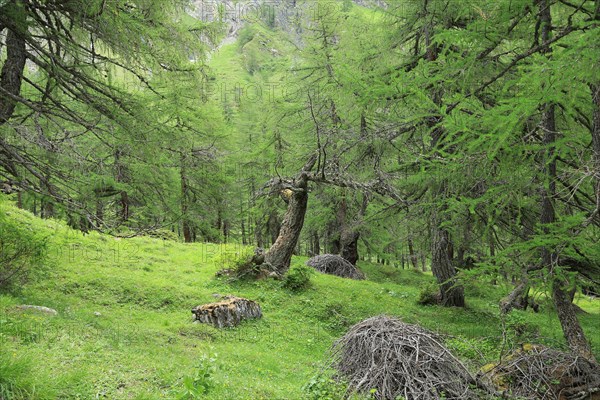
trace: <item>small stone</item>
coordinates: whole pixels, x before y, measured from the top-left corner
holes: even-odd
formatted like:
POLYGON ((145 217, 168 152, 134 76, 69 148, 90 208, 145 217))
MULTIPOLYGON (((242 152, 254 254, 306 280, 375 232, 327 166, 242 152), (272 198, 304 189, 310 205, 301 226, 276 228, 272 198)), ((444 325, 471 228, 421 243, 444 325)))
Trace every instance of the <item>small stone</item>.
POLYGON ((97 317, 100 317, 102 314, 101 313, 96 311, 95 313, 94 311, 94 315, 97 317))

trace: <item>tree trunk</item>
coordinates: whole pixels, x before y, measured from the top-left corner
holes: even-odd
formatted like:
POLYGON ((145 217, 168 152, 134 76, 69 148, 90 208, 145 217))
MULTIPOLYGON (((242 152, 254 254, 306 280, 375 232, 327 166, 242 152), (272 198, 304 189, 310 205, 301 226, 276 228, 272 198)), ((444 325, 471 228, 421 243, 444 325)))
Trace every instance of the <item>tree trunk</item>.
POLYGON ((340 255, 355 266, 359 258, 358 249, 358 242, 360 234, 359 232, 352 230, 345 230, 341 235, 340 240, 341 244, 341 248, 340 255))
POLYGON ((181 191, 180 195, 182 226, 182 232, 184 239, 184 243, 192 243, 192 233, 190 223, 188 210, 189 208, 189 197, 188 192, 189 190, 187 180, 186 158, 182 151, 180 157, 180 171, 181 191))
POLYGON ((20 34, 9 28, 6 37, 6 59, 0 73, 0 93, 4 92, 8 95, 0 94, 0 126, 8 121, 13 114, 17 103, 11 96, 19 96, 20 93, 24 67, 26 62, 26 51, 25 42, 20 34))
MULTIPOLYGON (((115 160, 114 170, 115 176, 115 182, 122 183, 127 181, 126 167, 122 164, 121 159, 122 154, 123 156, 123 150, 117 149, 114 156, 115 160)), ((121 223, 126 222, 129 218, 130 215, 129 210, 129 197, 127 191, 122 190, 120 194, 120 201, 119 203, 120 209, 118 213, 121 223)))
POLYGON ((247 241, 246 234, 245 219, 242 215, 241 222, 241 226, 242 244, 244 246, 248 244, 247 241))
MULTIPOLYGON (((440 287, 440 305, 464 307, 464 291, 462 286, 456 285, 456 270, 453 264, 453 245, 450 239, 449 232, 442 227, 441 215, 445 208, 444 203, 446 199, 447 183, 443 180, 434 194, 442 204, 438 209, 433 211, 432 219, 431 254, 432 252, 431 269, 440 287)), ((433 39, 434 31, 433 23, 429 22, 424 25, 424 34, 426 50, 426 60, 433 63, 437 58, 439 50, 433 39)), ((441 140, 443 139, 444 129, 439 123, 439 118, 431 117, 427 123, 431 131, 431 148, 436 154, 441 140)), ((442 107, 442 91, 438 88, 433 88, 430 93, 430 98, 437 107, 442 107)), ((423 5, 423 15, 428 15, 428 0, 424 0, 423 5)))
MULTIPOLYGON (((594 213, 600 213, 600 83, 594 84, 590 85, 591 95, 592 95, 593 113, 593 121, 591 133, 592 137, 593 159, 594 163, 595 185, 595 191, 596 209, 594 213)), ((598 11, 600 13, 600 1, 597 1, 598 11)), ((600 20, 600 15, 596 16, 600 20)), ((590 217, 594 219, 594 216, 590 217)))
POLYGON ((263 248, 264 246, 263 231, 262 223, 257 217, 257 219, 254 225, 254 235, 256 243, 258 248, 263 248))
POLYGON ((503 314, 507 314, 514 308, 523 310, 527 308, 528 302, 529 286, 528 279, 525 277, 515 288, 511 293, 500 301, 500 309, 503 314))
MULTIPOLYGON (((557 276, 555 271, 558 267, 558 256, 554 250, 544 246, 541 250, 541 257, 542 265, 550 271, 552 279, 552 296, 565 338, 571 350, 581 356, 591 360, 595 360, 590 345, 585 336, 568 293, 564 289, 564 280, 557 276)), ((556 187, 557 167, 555 155, 556 135, 555 104, 546 104, 544 112, 542 116, 543 142, 545 153, 543 159, 544 174, 546 179, 542 192, 541 211, 541 223, 545 233, 549 232, 547 227, 556 221, 556 217, 554 205, 554 199, 556 195, 556 187)), ((551 39, 552 31, 551 9, 549 0, 540 0, 540 23, 542 35, 542 42, 546 42, 551 39)), ((544 53, 550 58, 551 48, 545 48, 544 53)))
POLYGON ((285 273, 289 268, 292 255, 296 247, 302 229, 307 208, 308 198, 308 174, 315 165, 317 158, 314 154, 305 165, 298 176, 291 182, 287 185, 286 189, 291 191, 288 202, 288 206, 282 222, 278 237, 265 256, 265 261, 271 264, 279 274, 285 273))
POLYGON ((296 189, 290 197, 286 213, 285 213, 278 236, 275 242, 266 254, 265 260, 269 263, 281 274, 285 273, 289 267, 292 255, 294 251, 303 226, 305 214, 307 209, 308 195, 305 182, 304 188, 298 187, 296 189))
POLYGON ((409 233, 408 241, 408 245, 409 255, 412 265, 415 270, 419 269, 417 256, 415 253, 414 248, 414 244, 412 238, 409 233))
POLYGON ((228 240, 230 232, 229 220, 225 219, 224 218, 222 228, 224 244, 228 242, 228 240))
POLYGON ((462 286, 456 284, 456 271, 452 261, 449 257, 450 251, 451 243, 448 231, 440 227, 435 217, 432 232, 432 261, 431 266, 433 275, 435 276, 440 287, 440 305, 449 306, 464 307, 464 291, 462 286))
POLYGON ((313 231, 311 236, 312 238, 312 246, 311 252, 312 252, 311 256, 315 256, 320 254, 320 239, 318 231, 314 230, 316 231, 313 231))
POLYGON ((353 265, 355 265, 359 259, 358 248, 358 242, 360 235, 358 228, 359 225, 366 212, 369 201, 368 195, 363 195, 362 205, 358 212, 354 221, 348 221, 348 210, 346 197, 344 192, 341 202, 337 217, 339 226, 341 227, 340 234, 340 252, 339 254, 353 265))
POLYGON ((269 232, 269 235, 271 240, 271 244, 274 244, 277 239, 278 236, 281 228, 281 224, 278 217, 277 212, 274 208, 270 213, 269 216, 267 223, 267 227, 269 232))

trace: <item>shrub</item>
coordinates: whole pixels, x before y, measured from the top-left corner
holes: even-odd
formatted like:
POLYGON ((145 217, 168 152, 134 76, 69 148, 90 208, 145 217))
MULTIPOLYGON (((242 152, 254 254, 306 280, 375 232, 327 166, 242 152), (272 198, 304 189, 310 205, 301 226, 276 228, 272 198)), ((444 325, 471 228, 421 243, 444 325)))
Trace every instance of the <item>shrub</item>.
POLYGON ((315 272, 313 268, 303 265, 299 265, 291 268, 286 275, 284 281, 283 285, 284 287, 294 291, 300 291, 305 289, 310 286, 310 278, 315 272))
POLYGON ((438 304, 439 300, 439 286, 434 282, 430 282, 423 286, 422 287, 417 300, 417 304, 424 305, 433 305, 438 304))
POLYGON ((240 272, 245 269, 252 267, 253 248, 249 247, 235 248, 232 247, 231 252, 227 247, 223 247, 224 251, 219 255, 215 259, 216 264, 220 266, 222 270, 229 270, 233 272, 240 272))
POLYGON ((16 285, 24 283, 33 271, 38 270, 42 267, 47 259, 47 238, 40 233, 35 231, 30 225, 24 224, 11 217, 11 211, 5 211, 5 207, 0 207, 0 289, 10 289, 16 285))

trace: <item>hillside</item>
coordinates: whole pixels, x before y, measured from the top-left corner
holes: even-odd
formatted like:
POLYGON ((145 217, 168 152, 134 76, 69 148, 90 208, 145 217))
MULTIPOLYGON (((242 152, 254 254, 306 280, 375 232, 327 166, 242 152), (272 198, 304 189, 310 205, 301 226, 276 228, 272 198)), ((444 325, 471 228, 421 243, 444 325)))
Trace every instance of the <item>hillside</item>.
MULTIPOLYGON (((355 281, 319 274, 312 279, 312 288, 298 294, 283 288, 280 281, 269 280, 229 284, 213 276, 223 261, 241 250, 233 245, 187 244, 147 237, 120 239, 95 233, 84 235, 57 221, 39 219, 6 203, 2 203, 0 212, 49 237, 50 267, 17 294, 0 296, 2 351, 0 355, 0 395, 8 399, 73 399, 77 398, 144 399, 174 398, 184 387, 184 378, 195 376, 200 364, 209 369, 212 385, 205 399, 300 399, 303 395, 302 387, 321 371, 331 345, 351 325, 367 317, 386 313, 444 334, 450 347, 476 368, 497 357, 502 337, 496 303, 508 287, 499 286, 479 291, 475 285, 469 291, 469 301, 466 309, 416 305, 416 300, 423 285, 433 279, 427 274, 366 263, 358 264, 368 277, 368 281, 355 281), (230 330, 218 331, 211 327, 192 323, 190 309, 196 305, 214 301, 213 294, 234 294, 259 301, 265 317, 230 330), (15 308, 22 304, 47 306, 59 311, 56 316, 15 308)), ((564 347, 564 340, 558 322, 551 308, 540 293, 541 313, 514 311, 507 320, 508 346, 531 341, 564 347)), ((600 330, 600 300, 578 297, 575 303, 589 312, 580 318, 592 341, 596 354, 600 356, 600 338, 592 333, 600 330)), ((294 257, 293 265, 302 264, 306 258, 294 257)))
POLYGON ((58 399, 473 400, 583 400, 600 396, 600 71, 600 0, 159 0, 0 0, 0 400, 58 399), (257 317, 230 329, 218 329, 192 320, 234 314, 242 309, 257 317), (344 269, 353 280, 318 273, 344 269))

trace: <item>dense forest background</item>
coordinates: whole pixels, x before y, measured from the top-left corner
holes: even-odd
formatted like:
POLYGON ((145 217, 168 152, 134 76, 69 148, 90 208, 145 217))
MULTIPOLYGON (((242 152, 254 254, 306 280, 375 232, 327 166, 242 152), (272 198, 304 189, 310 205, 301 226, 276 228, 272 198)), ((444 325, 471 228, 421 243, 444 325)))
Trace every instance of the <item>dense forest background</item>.
POLYGON ((359 259, 405 269, 431 270, 437 281, 435 302, 447 306, 465 307, 464 285, 491 286, 502 280, 515 287, 500 305, 504 312, 529 306, 530 287, 544 287, 556 308, 567 343, 574 352, 593 360, 592 350, 580 325, 572 302, 577 290, 598 294, 600 281, 600 0, 418 0, 360 1, 104 0, 84 1, 0 0, 0 181, 3 191, 21 208, 43 218, 61 219, 82 232, 97 231, 119 237, 147 235, 185 242, 231 243, 268 249, 267 258, 282 275, 289 268, 291 255, 339 254, 354 265, 359 259))

